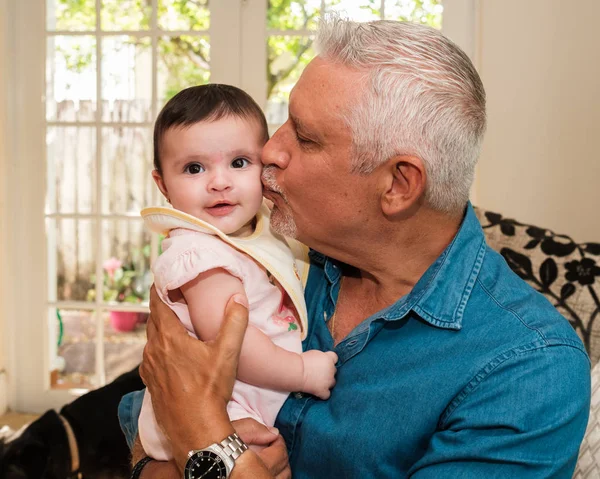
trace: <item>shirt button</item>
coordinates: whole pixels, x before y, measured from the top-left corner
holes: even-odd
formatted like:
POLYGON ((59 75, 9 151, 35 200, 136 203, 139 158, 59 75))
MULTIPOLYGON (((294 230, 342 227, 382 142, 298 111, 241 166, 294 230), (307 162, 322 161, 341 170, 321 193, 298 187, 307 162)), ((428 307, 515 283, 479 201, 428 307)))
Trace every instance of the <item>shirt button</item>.
POLYGON ((295 398, 298 399, 303 399, 304 396, 302 392, 295 392, 294 395, 295 398))

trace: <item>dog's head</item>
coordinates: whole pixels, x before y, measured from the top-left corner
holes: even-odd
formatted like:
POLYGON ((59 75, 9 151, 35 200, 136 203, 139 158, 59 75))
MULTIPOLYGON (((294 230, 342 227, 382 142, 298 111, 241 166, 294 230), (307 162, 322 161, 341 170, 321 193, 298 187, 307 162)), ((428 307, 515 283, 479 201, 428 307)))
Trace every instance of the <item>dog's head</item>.
POLYGON ((44 445, 40 443, 20 444, 18 440, 13 443, 0 443, 0 479, 26 479, 46 477, 50 478, 51 476, 44 476, 47 466, 48 451, 44 445))
MULTIPOLYGON (((59 479, 67 477, 66 472, 51 459, 50 449, 59 450, 62 446, 58 435, 61 425, 55 411, 50 411, 33 423, 17 438, 9 442, 0 441, 0 479, 59 479), (52 430, 56 431, 56 437, 52 437, 52 430)), ((64 444, 67 448, 65 452, 68 459, 68 445, 64 444)))

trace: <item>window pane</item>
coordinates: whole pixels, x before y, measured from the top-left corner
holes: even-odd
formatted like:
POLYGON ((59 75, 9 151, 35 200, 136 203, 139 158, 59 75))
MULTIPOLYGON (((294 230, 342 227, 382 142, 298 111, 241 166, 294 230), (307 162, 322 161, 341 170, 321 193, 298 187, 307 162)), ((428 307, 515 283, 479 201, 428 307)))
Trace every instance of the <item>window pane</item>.
POLYGON ((46 202, 46 213, 78 213, 89 214, 95 210, 96 146, 96 128, 84 127, 49 127, 47 131, 47 166, 48 180, 46 202))
POLYGON ((48 38, 47 63, 46 74, 47 78, 46 95, 47 119, 51 121, 91 121, 95 120, 96 104, 96 39, 91 36, 57 36, 48 38))
POLYGON ((151 2, 135 0, 102 0, 101 17, 101 29, 112 31, 127 30, 131 31, 136 30, 147 30, 149 27, 151 12, 151 2))
POLYGON ((84 219, 80 220, 68 219, 47 219, 47 231, 49 250, 48 254, 50 262, 49 272, 52 280, 56 279, 56 285, 50 285, 50 298, 55 297, 60 301, 79 301, 94 300, 89 296, 95 287, 95 274, 96 228, 91 220, 84 219))
POLYGON ((57 356, 51 365, 51 388, 81 388, 92 389, 96 384, 95 375, 96 327, 95 314, 89 311, 50 308, 49 313, 50 325, 55 325, 57 350, 57 356))
POLYGON ((50 31, 91 31, 96 29, 96 19, 95 0, 79 0, 75 2, 67 0, 47 0, 47 29, 50 31))
POLYGON ((267 18, 267 28, 279 30, 299 30, 312 29, 316 28, 317 21, 321 5, 321 0, 290 1, 276 0, 270 0, 268 3, 267 18))
POLYGON ((267 94, 268 98, 266 112, 268 124, 280 124, 287 121, 289 93, 300 76, 304 68, 313 57, 314 53, 312 49, 312 37, 292 36, 270 36, 268 40, 268 57, 267 94))
POLYGON ((380 9, 381 5, 381 0, 326 0, 325 3, 326 12, 338 12, 342 17, 361 22, 371 21, 381 19, 381 13, 380 9))
POLYGON ((421 0, 417 1, 411 0, 385 0, 385 19, 410 21, 425 24, 440 29, 442 22, 442 17, 443 9, 442 0, 421 0))
POLYGON ((151 177, 152 163, 152 133, 150 128, 103 128, 102 135, 102 213, 133 214, 138 215, 141 209, 152 205, 153 192, 156 187, 151 177))
POLYGON ((104 275, 104 301, 111 303, 125 302, 138 305, 142 303, 146 304, 149 297, 149 289, 153 281, 150 266, 150 252, 151 234, 145 227, 141 220, 132 219, 130 220, 111 220, 103 221, 102 228, 104 243, 102 260, 104 275))
POLYGON ((177 93, 184 88, 209 82, 210 75, 209 70, 209 41, 207 36, 179 36, 175 37, 164 37, 159 40, 158 47, 158 109, 162 108, 165 103, 177 93))
POLYGON ((151 42, 150 38, 141 38, 126 36, 116 36, 103 39, 102 50, 102 77, 103 121, 126 122, 140 122, 152 120, 151 102, 152 92, 152 63, 151 42))
POLYGON ((177 0, 158 0, 158 24, 160 29, 167 30, 176 30, 180 31, 189 30, 207 30, 210 25, 209 19, 210 19, 208 4, 208 0, 187 1, 177 0))
POLYGON ((124 311, 111 311, 103 313, 104 323, 104 356, 106 383, 110 382, 120 375, 129 371, 141 363, 144 346, 146 342, 146 322, 148 317, 147 313, 124 311))

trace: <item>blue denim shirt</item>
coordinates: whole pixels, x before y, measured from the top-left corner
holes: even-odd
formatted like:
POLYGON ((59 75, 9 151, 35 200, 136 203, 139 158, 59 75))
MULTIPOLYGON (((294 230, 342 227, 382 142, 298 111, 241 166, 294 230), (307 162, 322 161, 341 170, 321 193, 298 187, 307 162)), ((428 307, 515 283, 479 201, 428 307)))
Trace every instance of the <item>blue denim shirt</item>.
MULTIPOLYGON (((336 262, 315 252, 306 290, 310 326, 304 349, 335 350, 339 357, 337 383, 329 400, 323 401, 299 392, 291 395, 280 411, 276 425, 287 442, 293 478, 497 478, 571 478, 588 418, 590 395, 589 362, 584 347, 569 324, 546 299, 513 274, 501 256, 487 246, 477 218, 470 204, 460 230, 446 250, 429 268, 410 293, 391 306, 362 321, 335 349, 326 323, 335 309, 341 276, 336 262)), ((137 431, 137 418, 142 396, 134 393, 123 400, 118 414, 131 443, 137 431)))

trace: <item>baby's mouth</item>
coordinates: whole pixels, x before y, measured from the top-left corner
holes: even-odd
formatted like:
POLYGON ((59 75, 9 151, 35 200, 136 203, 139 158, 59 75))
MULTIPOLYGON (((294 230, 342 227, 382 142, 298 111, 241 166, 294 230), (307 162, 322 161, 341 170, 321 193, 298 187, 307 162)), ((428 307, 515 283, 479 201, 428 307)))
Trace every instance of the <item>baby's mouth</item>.
POLYGON ((206 208, 209 214, 213 216, 225 216, 232 212, 237 205, 226 202, 221 202, 215 204, 212 206, 206 208))

